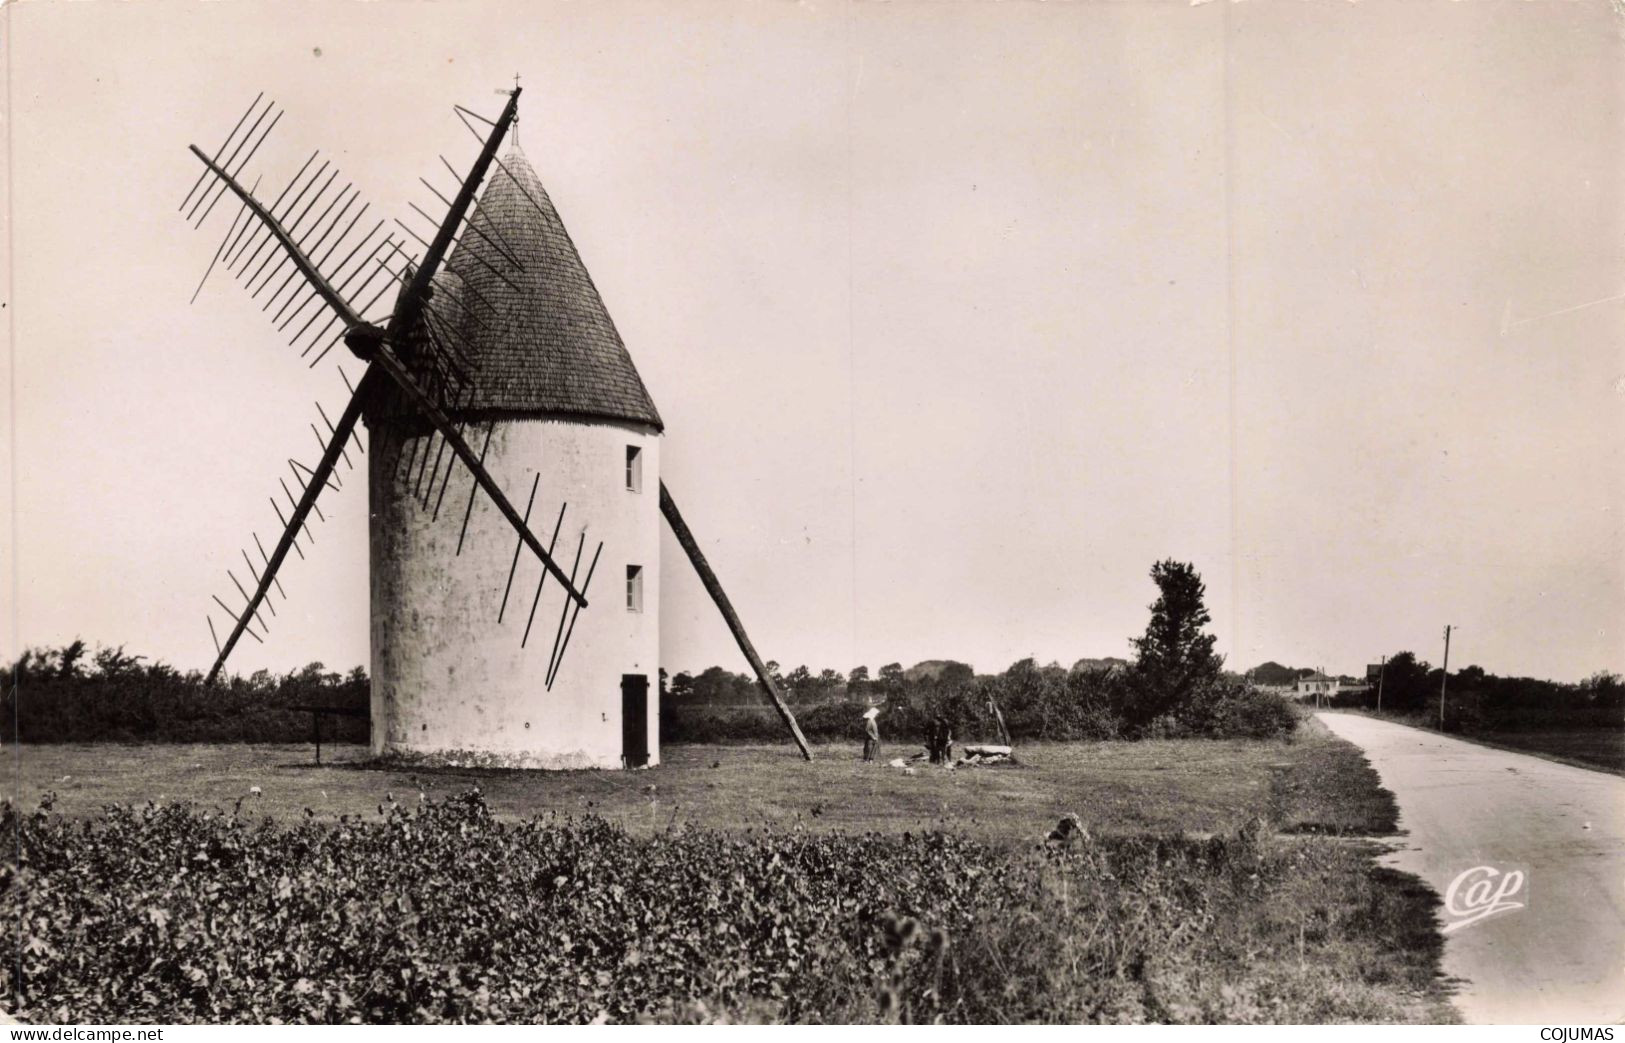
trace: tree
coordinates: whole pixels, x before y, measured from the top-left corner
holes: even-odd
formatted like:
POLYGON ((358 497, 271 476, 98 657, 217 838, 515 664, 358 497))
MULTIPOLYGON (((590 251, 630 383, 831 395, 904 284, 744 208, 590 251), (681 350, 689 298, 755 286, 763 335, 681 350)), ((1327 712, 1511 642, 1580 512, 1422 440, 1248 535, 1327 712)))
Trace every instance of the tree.
POLYGON ((140 669, 139 664, 146 656, 126 654, 124 645, 120 645, 115 648, 104 647, 97 650, 93 657, 98 673, 106 677, 122 677, 135 673, 140 669))
POLYGON ((1302 675, 1300 670, 1287 667, 1273 661, 1268 661, 1254 668, 1249 675, 1254 684, 1276 686, 1289 685, 1293 683, 1302 675))
POLYGON ((900 663, 894 662, 880 666, 878 677, 880 685, 888 691, 895 691, 900 689, 904 682, 904 671, 900 663))
POLYGON ((852 668, 848 675, 848 692, 854 695, 860 694, 869 683, 870 677, 867 666, 860 665, 852 668))
POLYGON ((999 679, 998 700, 1013 718, 1032 718, 1039 722, 1037 729, 1041 735, 1047 724, 1051 701, 1047 697, 1043 675, 1032 656, 1013 663, 999 679))
POLYGON ((1402 712, 1420 709, 1427 705, 1430 694, 1436 693, 1438 689, 1437 681, 1430 681, 1431 666, 1426 662, 1419 660, 1413 652, 1403 651, 1388 658, 1383 672, 1383 697, 1384 709, 1402 712))
POLYGON ((82 673, 82 663, 88 649, 84 641, 77 638, 68 645, 63 647, 58 654, 57 676, 64 678, 80 677, 82 673))
POLYGON ((719 666, 710 666, 693 679, 693 689, 695 701, 709 705, 727 705, 733 701, 730 697, 734 687, 732 674, 719 666))
POLYGON ((671 678, 669 693, 675 701, 684 701, 692 698, 694 686, 694 676, 688 672, 682 671, 671 678))
POLYGON ((1600 710, 1617 714, 1620 707, 1625 704, 1625 684, 1622 684, 1620 675, 1604 670, 1593 674, 1582 683, 1579 690, 1585 703, 1600 710))
POLYGON ((1155 563, 1149 573, 1160 593, 1150 607, 1151 617, 1143 637, 1131 639, 1137 653, 1135 672, 1139 687, 1139 709, 1144 721, 1178 711, 1219 682, 1223 660, 1212 651, 1217 637, 1202 630, 1212 620, 1204 604, 1205 584, 1192 565, 1168 559, 1155 563))

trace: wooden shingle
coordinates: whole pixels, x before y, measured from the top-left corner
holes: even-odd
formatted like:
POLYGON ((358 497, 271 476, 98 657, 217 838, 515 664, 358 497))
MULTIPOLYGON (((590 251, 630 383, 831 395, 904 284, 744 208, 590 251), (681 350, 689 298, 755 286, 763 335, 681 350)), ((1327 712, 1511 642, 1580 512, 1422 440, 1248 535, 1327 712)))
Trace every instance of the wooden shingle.
POLYGON ((466 416, 543 416, 630 421, 662 429, 662 420, 555 207, 525 156, 516 147, 493 166, 470 222, 435 280, 431 320, 444 339, 454 341, 472 368, 473 399, 454 413, 466 416))

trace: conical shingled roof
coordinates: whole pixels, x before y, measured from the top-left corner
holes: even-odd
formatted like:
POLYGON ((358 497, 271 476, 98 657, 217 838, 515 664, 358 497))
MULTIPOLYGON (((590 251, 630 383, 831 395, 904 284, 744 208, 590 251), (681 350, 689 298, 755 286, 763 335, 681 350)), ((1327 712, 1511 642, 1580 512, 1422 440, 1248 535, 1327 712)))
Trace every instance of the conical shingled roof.
POLYGON ((551 200, 525 156, 515 147, 490 169, 485 188, 441 274, 436 275, 435 313, 456 328, 460 348, 471 364, 475 395, 459 414, 541 414, 638 422, 662 429, 662 420, 551 200))

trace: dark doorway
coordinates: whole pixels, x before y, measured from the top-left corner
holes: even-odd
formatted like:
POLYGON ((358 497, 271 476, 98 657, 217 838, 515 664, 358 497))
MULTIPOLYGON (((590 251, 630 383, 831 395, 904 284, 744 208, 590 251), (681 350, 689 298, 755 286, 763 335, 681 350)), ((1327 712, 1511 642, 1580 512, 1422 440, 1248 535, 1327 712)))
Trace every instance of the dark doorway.
POLYGON ((646 766, 649 760, 648 734, 648 680, 646 675, 622 675, 622 688, 623 760, 627 768, 636 768, 646 766))

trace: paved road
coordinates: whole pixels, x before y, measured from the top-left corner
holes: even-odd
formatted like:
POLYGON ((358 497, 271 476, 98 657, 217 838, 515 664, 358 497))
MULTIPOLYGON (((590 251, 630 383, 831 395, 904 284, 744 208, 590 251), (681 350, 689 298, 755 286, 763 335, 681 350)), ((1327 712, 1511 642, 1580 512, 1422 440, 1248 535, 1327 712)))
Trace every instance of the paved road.
POLYGON ((1461 878, 1441 915, 1446 932, 1445 973, 1465 981, 1455 1001, 1467 1021, 1478 1023, 1574 1024, 1625 1021, 1625 778, 1477 745, 1358 715, 1323 713, 1318 717, 1336 734, 1360 746, 1398 803, 1402 833, 1387 864, 1417 874, 1449 900, 1453 882, 1461 878), (1473 921, 1470 914, 1498 904, 1505 908, 1473 921))

